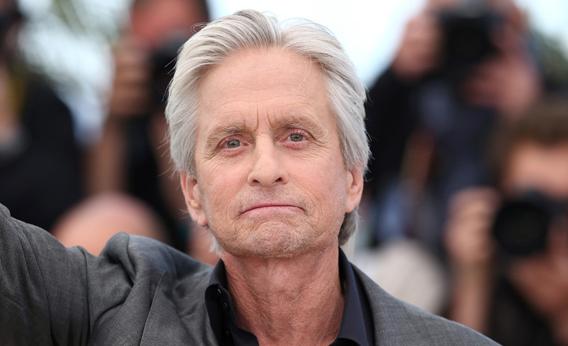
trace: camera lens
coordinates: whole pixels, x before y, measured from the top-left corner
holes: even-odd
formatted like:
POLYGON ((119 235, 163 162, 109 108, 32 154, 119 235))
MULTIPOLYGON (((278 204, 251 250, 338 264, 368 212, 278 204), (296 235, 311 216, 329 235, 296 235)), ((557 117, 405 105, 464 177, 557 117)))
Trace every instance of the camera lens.
POLYGON ((506 254, 517 257, 528 256, 543 251, 546 247, 548 232, 552 218, 551 211, 543 204, 538 202, 534 199, 528 198, 506 202, 496 215, 493 228, 493 234, 500 247, 506 254))

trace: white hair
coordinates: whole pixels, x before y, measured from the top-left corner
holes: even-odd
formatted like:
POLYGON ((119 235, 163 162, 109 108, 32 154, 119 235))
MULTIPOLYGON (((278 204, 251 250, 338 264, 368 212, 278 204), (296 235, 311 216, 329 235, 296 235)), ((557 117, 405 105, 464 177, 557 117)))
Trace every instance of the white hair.
MULTIPOLYGON (((183 46, 179 54, 174 75, 170 85, 166 113, 169 128, 170 150, 176 169, 195 175, 194 155, 195 155, 198 107, 198 90, 200 80, 208 70, 222 63, 224 59, 233 53, 241 49, 275 47, 287 49, 311 60, 318 64, 323 74, 327 85, 329 99, 337 122, 342 154, 345 166, 349 169, 358 168, 365 173, 369 156, 369 148, 364 121, 364 102, 366 97, 365 88, 357 76, 353 66, 337 39, 324 27, 308 20, 302 20, 286 23, 280 23, 274 18, 253 10, 244 10, 211 22, 190 38, 183 46)), ((358 216, 356 209, 346 215, 339 234, 339 243, 344 244, 356 229, 358 216)))

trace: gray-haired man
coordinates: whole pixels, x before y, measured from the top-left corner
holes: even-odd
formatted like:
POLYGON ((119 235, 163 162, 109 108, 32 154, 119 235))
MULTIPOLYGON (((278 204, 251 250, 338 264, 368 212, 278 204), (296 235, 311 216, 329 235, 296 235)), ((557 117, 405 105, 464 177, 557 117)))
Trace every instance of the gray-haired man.
POLYGON ((488 339, 460 325, 429 315, 390 297, 348 262, 339 249, 356 227, 356 211, 363 188, 363 177, 369 153, 363 123, 365 91, 339 44, 326 30, 312 23, 298 23, 282 29, 276 21, 255 11, 244 11, 209 24, 185 44, 178 61, 166 112, 170 127, 171 153, 181 178, 182 189, 192 218, 213 233, 221 260, 212 271, 164 245, 146 239, 119 235, 113 238, 102 255, 96 259, 78 249, 65 249, 47 235, 4 215, 0 220, 0 327, 0 341, 19 344, 184 345, 401 345, 422 344, 426 345, 493 344, 488 339))

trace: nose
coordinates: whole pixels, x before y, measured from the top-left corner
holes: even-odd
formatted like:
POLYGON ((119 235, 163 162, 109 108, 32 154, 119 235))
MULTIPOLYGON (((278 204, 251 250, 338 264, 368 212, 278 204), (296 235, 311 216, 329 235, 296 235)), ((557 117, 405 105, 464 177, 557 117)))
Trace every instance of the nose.
POLYGON ((265 138, 263 139, 258 139, 255 145, 254 154, 254 162, 247 179, 249 184, 267 187, 277 184, 284 184, 288 182, 288 177, 281 161, 280 154, 271 139, 265 138))

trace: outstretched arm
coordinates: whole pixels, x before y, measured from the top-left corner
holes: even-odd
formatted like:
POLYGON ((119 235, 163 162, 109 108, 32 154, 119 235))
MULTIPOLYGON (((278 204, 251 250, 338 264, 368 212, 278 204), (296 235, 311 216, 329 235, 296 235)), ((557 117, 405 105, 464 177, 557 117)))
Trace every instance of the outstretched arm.
POLYGON ((87 300, 86 258, 87 254, 77 249, 66 249, 47 232, 36 227, 11 218, 7 209, 0 204, 0 345, 40 345, 63 344, 82 345, 87 343, 89 327, 89 314, 87 300))

